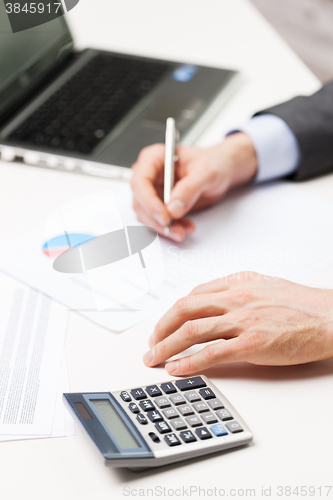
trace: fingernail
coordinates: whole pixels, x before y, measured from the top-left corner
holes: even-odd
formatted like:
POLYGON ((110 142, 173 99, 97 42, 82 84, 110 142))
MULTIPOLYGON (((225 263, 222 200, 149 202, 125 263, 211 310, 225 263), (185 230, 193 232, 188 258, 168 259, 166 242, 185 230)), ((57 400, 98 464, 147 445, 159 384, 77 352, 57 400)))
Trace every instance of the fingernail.
POLYGON ((177 360, 175 361, 173 361, 166 364, 166 368, 170 375, 171 374, 175 374, 175 372, 177 372, 179 364, 179 361, 177 360))
POLYGON ((149 366, 152 361, 154 357, 154 349, 151 349, 144 355, 143 360, 146 365, 149 366))
POLYGON ((174 229, 172 228, 170 228, 169 235, 169 237, 176 241, 177 242, 182 242, 184 238, 174 229))
POLYGON ((155 344, 154 339, 154 332, 150 337, 148 341, 148 344, 151 349, 154 345, 155 344))
POLYGON ((152 213, 153 217, 157 223, 163 227, 166 225, 165 217, 160 213, 152 213))
POLYGON ((173 199, 175 200, 171 200, 167 206, 167 208, 170 214, 174 217, 179 217, 183 215, 185 207, 185 203, 182 200, 178 199, 173 199))
POLYGON ((185 227, 186 234, 188 234, 188 235, 193 233, 194 231, 195 233, 195 227, 193 226, 188 226, 190 227, 185 227))

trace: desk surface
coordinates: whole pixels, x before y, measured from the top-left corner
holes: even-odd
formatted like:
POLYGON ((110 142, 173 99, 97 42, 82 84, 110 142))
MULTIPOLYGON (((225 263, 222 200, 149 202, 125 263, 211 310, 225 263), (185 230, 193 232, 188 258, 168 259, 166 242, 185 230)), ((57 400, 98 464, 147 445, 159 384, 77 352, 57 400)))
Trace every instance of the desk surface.
MULTIPOLYGON (((0 443, 1 498, 56 499, 120 498, 140 494, 139 489, 158 488, 223 488, 232 496, 230 489, 255 489, 257 497, 261 496, 261 488, 272 486, 272 498, 277 497, 277 486, 322 486, 322 497, 326 495, 325 487, 333 483, 331 458, 333 405, 331 394, 333 378, 333 360, 299 367, 269 368, 241 364, 226 366, 206 372, 247 421, 255 436, 253 445, 242 449, 138 474, 127 470, 110 470, 104 467, 79 429, 76 437, 22 442, 0 443)), ((256 110, 288 98, 298 93, 311 93, 319 87, 319 82, 246 0, 189 0, 161 2, 155 0, 97 1, 82 0, 68 17, 79 46, 91 46, 222 66, 240 68, 245 78, 244 86, 198 141, 202 146, 218 141, 224 132, 245 120, 256 110), (165 42, 170 31, 174 34, 169 43, 165 42), (92 4, 99 5, 94 12, 92 4)), ((66 351, 72 391, 84 391, 120 389, 138 383, 146 384, 165 379, 164 369, 147 369, 140 360, 153 326, 149 320, 122 334, 115 334, 100 327, 71 312, 67 331, 66 351)), ((119 182, 81 176, 1 162, 0 167, 0 223, 2 240, 25 234, 48 213, 69 200, 111 186, 121 189, 124 185, 119 182)), ((333 175, 303 184, 302 188, 319 196, 332 197, 333 175)), ((333 286, 333 272, 318 277, 316 285, 333 286)), ((199 498, 199 494, 192 491, 192 498, 199 498)))

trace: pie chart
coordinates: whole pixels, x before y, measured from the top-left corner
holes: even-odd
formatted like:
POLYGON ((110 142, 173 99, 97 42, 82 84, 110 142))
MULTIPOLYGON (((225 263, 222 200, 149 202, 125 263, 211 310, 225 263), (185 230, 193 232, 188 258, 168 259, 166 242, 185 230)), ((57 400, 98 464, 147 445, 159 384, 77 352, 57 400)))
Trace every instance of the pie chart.
POLYGON ((51 258, 55 258, 67 251, 71 247, 78 246, 94 238, 94 236, 86 234, 76 233, 70 233, 57 236, 53 238, 46 242, 43 246, 43 252, 46 256, 51 258))

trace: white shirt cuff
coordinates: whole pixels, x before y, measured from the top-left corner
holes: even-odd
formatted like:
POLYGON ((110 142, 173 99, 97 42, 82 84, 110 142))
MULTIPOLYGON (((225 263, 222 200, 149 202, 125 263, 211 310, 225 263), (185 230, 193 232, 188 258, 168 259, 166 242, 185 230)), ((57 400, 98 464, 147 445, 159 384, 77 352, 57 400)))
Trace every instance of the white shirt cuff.
POLYGON ((294 134, 287 124, 280 118, 272 114, 263 114, 252 118, 251 120, 237 130, 232 130, 229 134, 239 131, 246 133, 252 141, 256 151, 258 163, 258 171, 254 182, 261 182, 290 175, 296 171, 300 158, 300 151, 297 140, 294 134))

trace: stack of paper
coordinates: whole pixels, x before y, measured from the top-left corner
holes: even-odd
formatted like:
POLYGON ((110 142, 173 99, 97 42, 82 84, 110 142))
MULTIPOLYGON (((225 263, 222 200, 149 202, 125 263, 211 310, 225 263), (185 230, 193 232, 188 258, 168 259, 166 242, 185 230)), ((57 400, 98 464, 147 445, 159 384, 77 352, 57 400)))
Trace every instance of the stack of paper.
POLYGON ((1 305, 0 326, 0 441, 46 437, 55 437, 75 434, 74 424, 62 402, 62 393, 69 389, 68 377, 64 353, 64 344, 67 322, 67 313, 62 306, 43 294, 18 282, 3 274, 0 274, 0 301, 1 305))

